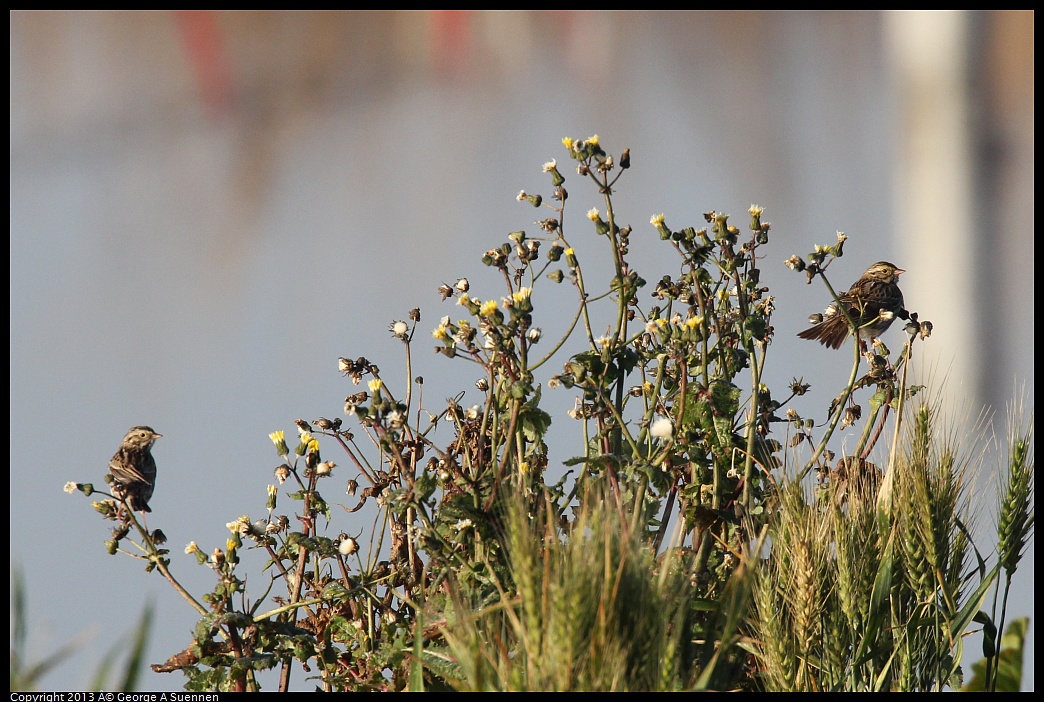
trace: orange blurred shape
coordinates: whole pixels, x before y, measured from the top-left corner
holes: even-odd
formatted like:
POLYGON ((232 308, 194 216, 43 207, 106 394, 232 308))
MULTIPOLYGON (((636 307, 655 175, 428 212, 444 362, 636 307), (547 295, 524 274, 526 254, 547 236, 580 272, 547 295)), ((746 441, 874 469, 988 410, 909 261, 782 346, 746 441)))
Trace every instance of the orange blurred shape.
POLYGON ((230 69, 220 26, 215 12, 211 10, 174 10, 180 34, 198 86, 201 99, 207 111, 214 117, 218 117, 227 111, 232 106, 233 90, 230 69))

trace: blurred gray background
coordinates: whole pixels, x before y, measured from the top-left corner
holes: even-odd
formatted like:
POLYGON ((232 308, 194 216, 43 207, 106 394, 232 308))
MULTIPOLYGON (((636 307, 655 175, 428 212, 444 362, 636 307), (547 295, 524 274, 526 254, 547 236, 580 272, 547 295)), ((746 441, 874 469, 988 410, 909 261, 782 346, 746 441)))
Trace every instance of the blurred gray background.
MULTIPOLYGON (((477 402, 471 367, 431 354, 430 330, 453 308, 436 295, 437 285, 467 275, 481 298, 504 295, 480 254, 545 214, 515 201, 517 191, 549 192, 540 164, 557 157, 570 189, 569 236, 597 282, 605 283, 607 258, 582 214, 600 202, 572 171, 560 138, 598 136, 611 154, 630 147, 633 167, 618 184, 617 215, 632 226, 633 265, 649 281, 677 272, 677 261, 647 222, 662 211, 671 227, 701 226, 705 210, 727 211, 745 229, 749 204, 763 205, 774 228, 762 275, 778 299, 766 381, 779 394, 794 375, 816 385, 796 409, 818 416, 846 377, 851 357, 794 338, 828 294, 782 266, 784 259, 848 233, 845 257, 830 270, 834 284, 845 288, 873 261, 887 259, 910 271, 902 278, 907 306, 935 324, 935 335, 922 348, 921 374, 946 382, 945 405, 960 435, 986 410, 1001 434, 1012 397, 1033 404, 1033 12, 217 12, 13 12, 11 18, 11 565, 27 582, 31 651, 40 659, 78 635, 87 643, 44 680, 45 690, 81 690, 117 641, 127 638, 148 602, 158 607, 148 662, 159 662, 188 645, 196 615, 157 574, 145 575, 139 561, 105 555, 106 526, 82 496, 61 493, 66 480, 101 483, 108 461, 129 426, 146 423, 165 435, 155 448, 160 473, 149 522, 169 535, 174 571, 197 596, 213 587, 210 574, 182 552, 191 539, 208 552, 228 538, 225 524, 245 513, 260 519, 277 458, 267 435, 278 428, 294 434, 293 419, 339 416, 352 384, 337 373, 337 357, 368 356, 390 377, 402 377, 402 345, 386 329, 415 306, 423 309, 413 364, 432 410, 462 388, 477 402)), ((1019 569, 1010 617, 1033 614, 1033 544, 1019 569)), ((534 300, 546 329, 559 309, 573 309, 572 290, 544 284, 534 300)), ((183 676, 147 673, 142 690, 181 690, 183 676)), ((989 455, 982 504, 994 503, 996 456, 989 455)), ((329 530, 359 532, 365 525, 341 513, 329 530)), ((1034 689, 1032 621, 1023 687, 1034 689)), ((980 515, 988 547, 993 517, 986 507, 980 515)), ((978 636, 970 638, 968 661, 981 659, 978 636)), ((564 418, 563 459, 575 450, 564 418)), ((354 476, 345 464, 334 477, 340 483, 354 476)), ((966 448, 989 447, 969 434, 966 448)))

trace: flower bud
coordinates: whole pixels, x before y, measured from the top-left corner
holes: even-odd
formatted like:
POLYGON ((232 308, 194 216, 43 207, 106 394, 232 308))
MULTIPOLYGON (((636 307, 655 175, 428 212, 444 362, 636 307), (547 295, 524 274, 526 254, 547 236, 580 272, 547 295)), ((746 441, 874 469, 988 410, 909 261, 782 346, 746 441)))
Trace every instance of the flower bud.
POLYGON ((269 434, 269 436, 276 448, 279 456, 284 457, 289 454, 289 449, 285 441, 285 433, 281 430, 269 434))
POLYGON ((553 217, 549 217, 539 221, 537 223, 543 231, 553 235, 559 229, 560 225, 559 220, 553 217))
POLYGON ((542 202, 542 196, 538 195, 529 195, 523 189, 518 195, 516 199, 521 202, 523 201, 527 201, 535 207, 539 207, 542 202))
POLYGON ((511 300, 513 308, 513 312, 519 315, 523 315, 532 312, 533 308, 531 300, 531 289, 526 287, 521 287, 512 294, 511 300))
POLYGON ((599 212, 596 208, 593 208, 587 212, 587 216, 595 225, 597 235, 604 235, 608 233, 609 229, 609 225, 602 218, 599 212))
POLYGON ((345 536, 347 537, 342 538, 338 546, 339 553, 344 556, 349 556, 355 554, 358 550, 358 543, 354 538, 345 536))
POLYGON ((543 164, 543 172, 551 174, 552 186, 557 188, 563 184, 565 180, 557 168, 557 164, 555 159, 543 164))
POLYGON ((763 208, 755 204, 752 204, 748 210, 751 216, 750 229, 753 231, 757 232, 761 230, 761 223, 760 219, 763 212, 763 208))
POLYGON ((97 502, 93 502, 92 507, 105 518, 115 518, 117 511, 117 509, 115 501, 108 499, 97 502))
POLYGON ((657 230, 661 240, 667 240, 671 238, 672 234, 668 227, 665 224, 665 218, 663 214, 658 214, 651 217, 650 222, 657 230))

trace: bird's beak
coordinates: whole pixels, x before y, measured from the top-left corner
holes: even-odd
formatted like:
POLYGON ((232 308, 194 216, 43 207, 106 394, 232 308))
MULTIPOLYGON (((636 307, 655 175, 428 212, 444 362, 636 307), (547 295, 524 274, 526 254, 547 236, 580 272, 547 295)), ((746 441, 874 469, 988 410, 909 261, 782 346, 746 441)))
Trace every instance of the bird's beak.
POLYGON ((895 271, 896 278, 907 270, 897 268, 895 271))

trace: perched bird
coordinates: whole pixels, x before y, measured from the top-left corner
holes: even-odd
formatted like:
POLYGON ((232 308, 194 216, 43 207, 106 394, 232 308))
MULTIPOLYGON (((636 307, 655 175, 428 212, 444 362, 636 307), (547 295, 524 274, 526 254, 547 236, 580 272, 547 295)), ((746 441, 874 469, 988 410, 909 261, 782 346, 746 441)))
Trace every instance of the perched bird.
MULTIPOLYGON (((905 271, 886 261, 880 261, 870 266, 849 290, 840 295, 840 300, 858 327, 860 340, 867 341, 880 336, 889 327, 896 316, 907 318, 903 296, 897 284, 898 278, 905 271)), ((832 304, 821 322, 799 333, 798 337, 818 341, 828 347, 838 349, 853 330, 849 320, 836 304, 832 304)))
POLYGON ((157 472, 156 462, 151 454, 151 448, 155 441, 162 436, 147 426, 136 426, 129 430, 109 464, 109 472, 113 479, 111 484, 114 497, 124 500, 131 511, 151 512, 148 502, 153 494, 157 472))

